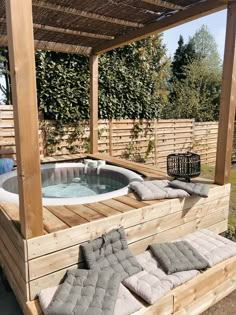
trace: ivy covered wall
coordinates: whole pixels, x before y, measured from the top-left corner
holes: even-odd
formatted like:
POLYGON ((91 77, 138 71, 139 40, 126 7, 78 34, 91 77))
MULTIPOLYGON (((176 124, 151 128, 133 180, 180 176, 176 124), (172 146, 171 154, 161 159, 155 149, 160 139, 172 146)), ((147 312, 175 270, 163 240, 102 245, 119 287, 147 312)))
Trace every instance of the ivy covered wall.
MULTIPOLYGON (((166 105, 168 97, 166 86, 169 68, 169 60, 166 56, 166 50, 163 44, 161 35, 157 35, 104 54, 99 57, 99 119, 113 118, 118 119, 134 118, 149 119, 158 118, 163 107, 166 105)), ((58 120, 58 122, 69 123, 89 118, 89 61, 88 57, 50 52, 40 52, 36 53, 37 84, 39 109, 44 112, 45 118, 58 120)))

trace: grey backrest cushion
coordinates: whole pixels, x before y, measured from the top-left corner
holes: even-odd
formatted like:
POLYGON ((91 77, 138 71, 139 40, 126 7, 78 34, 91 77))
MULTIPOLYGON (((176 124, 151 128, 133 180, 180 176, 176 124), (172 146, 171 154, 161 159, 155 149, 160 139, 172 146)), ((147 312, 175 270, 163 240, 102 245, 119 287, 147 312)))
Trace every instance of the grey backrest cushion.
POLYGON ((198 195, 202 197, 208 197, 209 189, 209 185, 201 183, 193 183, 185 182, 178 180, 174 180, 169 183, 169 185, 172 187, 182 189, 192 195, 193 194, 198 195))
POLYGON ((129 185, 129 187, 137 193, 141 200, 152 200, 156 199, 175 198, 180 198, 189 197, 189 195, 185 190, 173 188, 169 186, 169 181, 167 180, 151 180, 153 181, 138 182, 134 182, 129 185))
POLYGON ((76 269, 78 270, 69 270, 67 273, 67 277, 65 281, 57 290, 53 298, 46 311, 46 315, 113 315, 116 301, 120 285, 120 279, 119 275, 110 270, 105 272, 90 270, 76 269))
POLYGON ((207 262, 187 241, 178 241, 180 242, 166 243, 154 244, 150 245, 150 249, 154 256, 158 261, 162 267, 164 271, 168 274, 184 271, 193 270, 200 270, 205 269, 209 266, 207 262))
POLYGON ((105 235, 94 240, 81 245, 82 251, 88 268, 98 270, 113 270, 120 275, 122 281, 126 278, 142 270, 142 268, 128 248, 127 242, 124 229, 122 227, 118 229, 111 231, 105 235))

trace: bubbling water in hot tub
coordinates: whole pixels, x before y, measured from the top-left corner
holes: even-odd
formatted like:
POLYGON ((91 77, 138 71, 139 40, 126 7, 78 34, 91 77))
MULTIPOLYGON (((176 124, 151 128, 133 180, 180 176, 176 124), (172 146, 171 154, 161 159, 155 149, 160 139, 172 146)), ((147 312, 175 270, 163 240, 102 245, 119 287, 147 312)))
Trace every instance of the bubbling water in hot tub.
MULTIPOLYGON (((130 182, 135 181, 142 181, 141 176, 133 172, 126 169, 110 165, 106 165, 105 161, 98 161, 86 159, 85 158, 84 163, 60 163, 45 165, 41 166, 42 189, 43 203, 45 205, 65 205, 87 203, 95 202, 104 200, 127 194, 129 190, 128 187, 130 182)), ((0 176, 0 200, 18 203, 18 197, 17 176, 16 171, 14 171, 0 176)))

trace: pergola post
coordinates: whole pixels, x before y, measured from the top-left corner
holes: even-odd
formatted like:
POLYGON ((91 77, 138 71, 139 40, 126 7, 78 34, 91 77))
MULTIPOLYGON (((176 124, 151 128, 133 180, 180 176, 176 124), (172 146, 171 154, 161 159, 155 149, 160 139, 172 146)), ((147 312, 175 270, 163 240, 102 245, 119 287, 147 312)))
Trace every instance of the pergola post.
POLYGON ((90 154, 94 154, 98 152, 98 56, 94 55, 91 55, 90 58, 90 154))
POLYGON ((221 185, 226 184, 230 182, 230 176, 231 160, 233 140, 234 126, 235 117, 236 95, 236 4, 235 2, 228 5, 228 10, 226 34, 225 51, 224 57, 223 72, 222 87, 220 105, 219 127, 216 159, 215 182, 221 185))
POLYGON ((38 113, 37 108, 36 85, 34 45, 32 15, 32 0, 26 0, 22 1, 16 0, 6 0, 7 29, 12 89, 12 94, 14 113, 15 136, 18 180, 19 200, 21 231, 24 237, 27 239, 38 236, 43 235, 42 197, 41 190, 41 180, 39 150, 38 127, 38 113))

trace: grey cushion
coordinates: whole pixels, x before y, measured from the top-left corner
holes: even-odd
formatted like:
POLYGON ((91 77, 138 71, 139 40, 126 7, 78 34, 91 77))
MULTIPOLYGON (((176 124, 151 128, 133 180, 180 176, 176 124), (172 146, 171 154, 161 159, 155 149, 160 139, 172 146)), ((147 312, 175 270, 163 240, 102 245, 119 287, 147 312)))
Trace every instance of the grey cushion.
POLYGON ((128 248, 127 239, 126 241, 125 232, 123 228, 119 228, 119 229, 111 231, 105 235, 94 240, 81 245, 82 250, 87 265, 89 269, 102 270, 113 270, 120 275, 122 281, 126 278, 142 270, 141 265, 137 261, 128 248))
POLYGON ((113 315, 117 296, 120 284, 120 277, 112 271, 100 272, 92 270, 87 270, 79 269, 77 270, 69 270, 67 273, 67 277, 65 281, 57 290, 53 298, 46 311, 46 315, 113 315))
POLYGON ((199 253, 208 263, 211 267, 218 263, 231 257, 236 255, 236 243, 217 234, 211 231, 203 229, 204 230, 197 231, 186 236, 181 239, 186 241, 196 249, 199 253))
MULTIPOLYGON (((120 284, 119 290, 116 302, 114 311, 114 315, 129 315, 136 312, 144 306, 132 295, 132 294, 124 285, 120 284)), ((43 314, 46 314, 46 311, 56 292, 61 286, 61 285, 58 286, 49 288, 41 290, 38 296, 41 308, 43 312, 43 314)))
POLYGON ((180 198, 189 197, 189 195, 185 190, 173 188, 169 186, 169 181, 167 180, 154 180, 152 181, 138 182, 134 182, 129 185, 129 187, 135 191, 137 193, 141 200, 152 200, 156 199, 175 198, 180 198))
POLYGON ((196 270, 185 271, 172 274, 168 275, 163 271, 158 261, 154 257, 150 251, 145 251, 145 252, 135 257, 142 266, 144 270, 124 280, 124 285, 126 286, 136 294, 142 298, 151 305, 161 298, 171 290, 176 287, 182 284, 191 279, 200 273, 196 270))
POLYGON ((193 183, 185 182, 178 180, 174 180, 169 183, 169 185, 172 187, 182 189, 189 193, 189 194, 193 194, 198 195, 202 197, 208 197, 209 190, 209 186, 207 184, 197 183, 193 183))
POLYGON ((177 242, 169 243, 163 243, 150 245, 150 249, 155 257, 160 263, 164 271, 168 274, 170 274, 182 271, 195 270, 200 270, 208 268, 208 263, 188 242, 182 241, 177 242))

